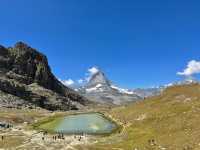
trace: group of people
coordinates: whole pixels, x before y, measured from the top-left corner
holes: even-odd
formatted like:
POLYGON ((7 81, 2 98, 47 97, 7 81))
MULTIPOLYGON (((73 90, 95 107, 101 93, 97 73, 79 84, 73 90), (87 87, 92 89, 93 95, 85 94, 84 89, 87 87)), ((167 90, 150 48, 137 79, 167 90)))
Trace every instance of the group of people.
POLYGON ((59 134, 55 136, 53 136, 53 140, 55 140, 60 139, 65 140, 64 134, 62 133, 59 134))
MULTIPOLYGON (((55 140, 65 140, 65 137, 63 133, 58 133, 57 135, 53 135, 52 139, 53 137, 53 140, 57 141, 55 140)), ((82 135, 74 135, 74 139, 78 139, 76 140, 81 141, 83 139, 84 135, 84 133, 80 134, 82 135)), ((47 134, 46 130, 45 132, 43 132, 42 140, 45 140, 45 137, 47 134)))
MULTIPOLYGON (((64 140, 65 138, 63 133, 59 133, 58 135, 54 135, 52 138, 53 138, 53 140, 61 139, 64 140)), ((47 134, 46 130, 45 132, 43 132, 42 140, 45 140, 45 137, 47 134)))
POLYGON ((0 128, 9 129, 7 128, 12 128, 13 126, 13 125, 6 123, 1 123, 0 121, 0 128))
POLYGON ((74 139, 78 139, 78 141, 81 141, 83 135, 77 136, 75 134, 74 139))

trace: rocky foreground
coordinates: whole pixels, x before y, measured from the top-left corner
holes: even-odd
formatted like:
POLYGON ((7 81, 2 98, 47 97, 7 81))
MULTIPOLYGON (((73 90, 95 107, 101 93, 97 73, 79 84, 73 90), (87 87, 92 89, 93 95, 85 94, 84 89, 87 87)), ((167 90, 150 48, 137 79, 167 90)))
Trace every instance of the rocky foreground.
POLYGON ((25 107, 32 108, 38 107, 50 110, 68 110, 77 109, 88 103, 87 99, 86 99, 71 89, 65 86, 59 81, 56 78, 52 73, 48 63, 47 57, 41 53, 25 44, 21 42, 19 42, 13 47, 6 48, 0 45, 0 107, 19 108, 25 107))

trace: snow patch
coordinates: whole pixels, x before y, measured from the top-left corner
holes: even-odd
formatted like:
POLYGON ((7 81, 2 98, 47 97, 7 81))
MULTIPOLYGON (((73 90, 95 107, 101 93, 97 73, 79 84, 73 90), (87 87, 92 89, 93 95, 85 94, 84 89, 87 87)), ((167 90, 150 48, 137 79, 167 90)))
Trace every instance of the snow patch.
POLYGON ((127 89, 123 89, 113 85, 111 85, 111 88, 118 90, 120 93, 129 94, 130 95, 134 94, 134 92, 127 89))
POLYGON ((86 92, 91 92, 99 90, 97 91, 103 91, 102 87, 101 89, 102 85, 103 84, 98 84, 94 87, 86 89, 86 92))

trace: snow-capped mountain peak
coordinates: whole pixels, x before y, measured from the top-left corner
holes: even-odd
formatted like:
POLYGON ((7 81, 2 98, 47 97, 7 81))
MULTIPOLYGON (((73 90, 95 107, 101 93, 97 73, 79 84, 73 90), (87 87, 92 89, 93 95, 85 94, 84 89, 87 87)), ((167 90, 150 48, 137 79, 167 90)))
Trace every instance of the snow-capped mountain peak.
POLYGON ((102 84, 100 85, 105 85, 110 86, 110 82, 105 75, 99 68, 97 72, 96 70, 96 73, 92 74, 90 78, 89 79, 88 83, 85 85, 88 87, 92 87, 102 84))

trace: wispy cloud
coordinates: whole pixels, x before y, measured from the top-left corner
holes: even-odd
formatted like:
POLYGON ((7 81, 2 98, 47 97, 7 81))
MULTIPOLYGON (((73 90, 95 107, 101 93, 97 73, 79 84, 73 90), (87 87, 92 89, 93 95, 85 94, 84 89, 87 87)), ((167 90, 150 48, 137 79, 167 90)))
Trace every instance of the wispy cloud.
POLYGON ((77 80, 78 83, 81 84, 84 82, 84 79, 81 79, 77 80))
POLYGON ((181 72, 177 72, 177 75, 180 75, 188 77, 192 76, 192 75, 200 73, 200 61, 192 60, 190 61, 189 61, 186 68, 181 72))
POLYGON ((99 72, 99 69, 96 67, 92 67, 88 69, 89 74, 92 75, 97 74, 95 73, 99 72))
POLYGON ((93 75, 99 72, 99 69, 96 67, 93 67, 89 68, 85 78, 84 80, 87 82, 90 80, 93 75))
POLYGON ((74 83, 75 82, 71 79, 67 79, 69 80, 60 80, 64 85, 69 86, 73 85, 74 83))
POLYGON ((87 72, 84 77, 77 80, 68 79, 66 80, 59 79, 59 81, 63 83, 63 84, 67 86, 82 85, 88 82, 93 75, 99 72, 99 71, 98 67, 92 67, 88 69, 87 72))

